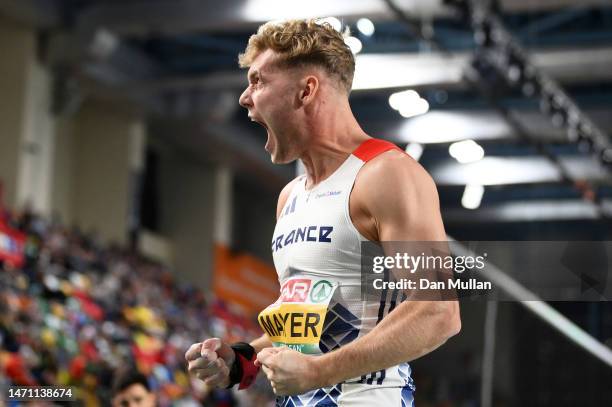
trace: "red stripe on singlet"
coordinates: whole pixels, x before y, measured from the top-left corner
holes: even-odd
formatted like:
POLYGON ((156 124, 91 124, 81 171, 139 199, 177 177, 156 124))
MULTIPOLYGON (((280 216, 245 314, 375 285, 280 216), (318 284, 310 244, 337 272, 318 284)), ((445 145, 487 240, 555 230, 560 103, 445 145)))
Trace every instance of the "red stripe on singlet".
POLYGON ((367 162, 380 154, 390 150, 397 149, 395 150, 402 151, 399 147, 392 143, 384 140, 372 138, 363 142, 353 153, 355 156, 365 162, 367 162))

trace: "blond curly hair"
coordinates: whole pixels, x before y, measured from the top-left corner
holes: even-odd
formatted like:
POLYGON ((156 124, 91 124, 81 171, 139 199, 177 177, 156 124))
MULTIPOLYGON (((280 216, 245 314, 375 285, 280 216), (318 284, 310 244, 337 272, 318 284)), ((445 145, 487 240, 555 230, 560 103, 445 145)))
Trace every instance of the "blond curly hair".
POLYGON ((321 22, 315 19, 306 19, 304 20, 290 20, 279 22, 268 22, 259 27, 257 33, 252 35, 244 52, 239 55, 238 61, 241 68, 249 67, 259 54, 269 49, 278 54, 277 65, 283 67, 317 66, 322 68, 333 77, 337 78, 340 88, 346 90, 348 94, 351 90, 355 67, 355 60, 353 54, 344 41, 343 35, 326 22, 321 22))

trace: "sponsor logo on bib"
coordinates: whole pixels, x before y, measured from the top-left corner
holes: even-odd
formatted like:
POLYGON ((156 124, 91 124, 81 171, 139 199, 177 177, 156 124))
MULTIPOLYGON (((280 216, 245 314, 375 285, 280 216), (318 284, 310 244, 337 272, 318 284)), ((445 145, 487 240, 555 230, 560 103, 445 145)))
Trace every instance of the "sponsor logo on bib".
POLYGON ((318 279, 295 278, 289 280, 282 285, 280 298, 260 313, 258 317, 259 324, 275 346, 285 345, 301 352, 310 354, 319 353, 319 344, 329 303, 337 286, 326 280, 318 279))
POLYGON ((310 298, 312 302, 316 303, 320 303, 326 300, 328 300, 332 293, 334 288, 330 282, 326 280, 320 280, 314 285, 312 290, 310 294, 310 298))
POLYGON ((311 286, 311 279, 292 279, 283 285, 280 298, 281 302, 305 302, 306 298, 311 286))

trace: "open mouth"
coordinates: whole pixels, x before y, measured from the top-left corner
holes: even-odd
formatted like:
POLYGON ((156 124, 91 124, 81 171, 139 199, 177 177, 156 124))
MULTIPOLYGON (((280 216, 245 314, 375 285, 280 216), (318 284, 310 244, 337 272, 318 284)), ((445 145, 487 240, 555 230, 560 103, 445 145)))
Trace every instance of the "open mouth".
POLYGON ((267 131, 268 129, 268 128, 266 124, 262 121, 254 118, 252 117, 250 117, 251 121, 252 121, 260 125, 266 129, 267 131))

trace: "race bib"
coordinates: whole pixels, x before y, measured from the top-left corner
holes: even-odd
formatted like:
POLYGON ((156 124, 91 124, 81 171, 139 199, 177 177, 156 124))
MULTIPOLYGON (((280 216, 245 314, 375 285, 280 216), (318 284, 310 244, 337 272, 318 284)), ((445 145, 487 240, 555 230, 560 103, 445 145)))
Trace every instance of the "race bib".
POLYGON ((285 282, 281 288, 281 294, 278 300, 260 313, 258 319, 260 325, 271 341, 276 346, 287 346, 302 353, 311 354, 320 353, 319 344, 329 303, 337 286, 325 279, 307 278, 294 278, 285 282))

